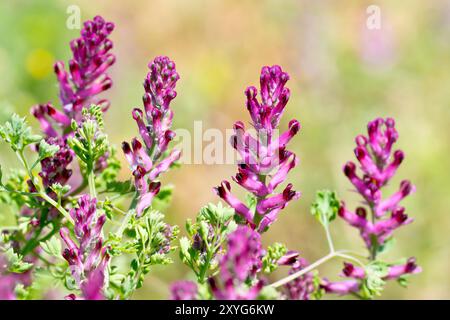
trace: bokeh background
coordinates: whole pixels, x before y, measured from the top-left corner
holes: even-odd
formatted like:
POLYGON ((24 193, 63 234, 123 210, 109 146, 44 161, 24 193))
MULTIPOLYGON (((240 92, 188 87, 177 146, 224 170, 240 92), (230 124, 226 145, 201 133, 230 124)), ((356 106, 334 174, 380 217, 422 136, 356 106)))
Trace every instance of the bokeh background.
MULTIPOLYGON (((0 1, 0 118, 2 122, 13 112, 28 116, 30 105, 50 101, 58 106, 56 82, 52 69, 55 59, 67 61, 70 57, 69 40, 78 36, 79 30, 69 30, 66 26, 68 5, 79 5, 83 21, 99 13, 117 25, 112 37, 117 61, 110 73, 115 85, 106 94, 113 104, 105 119, 111 142, 117 144, 138 134, 130 115, 131 108, 141 105, 142 82, 147 72, 147 63, 156 55, 168 55, 176 61, 181 78, 177 86, 178 96, 172 105, 175 111, 174 128, 193 130, 194 120, 203 120, 203 128, 228 129, 237 120, 250 121, 245 108, 243 92, 246 86, 258 83, 260 67, 279 63, 292 76, 289 84, 292 94, 281 128, 285 129, 290 118, 298 118, 304 127, 289 148, 299 155, 302 163, 292 172, 290 180, 303 194, 301 199, 289 205, 263 239, 266 245, 278 240, 299 251, 311 262, 326 254, 327 246, 322 229, 309 214, 309 208, 317 189, 332 188, 353 208, 359 202, 341 171, 342 164, 353 158, 354 136, 365 131, 367 121, 379 116, 391 116, 396 119, 400 137, 397 147, 404 150, 407 156, 390 189, 394 190, 403 178, 411 179, 417 187, 417 192, 405 201, 407 212, 416 220, 412 225, 398 230, 396 246, 385 258, 393 260, 405 256, 416 256, 424 271, 412 279, 407 290, 394 283, 388 285, 383 298, 450 299, 450 212, 448 207, 450 187, 448 170, 450 151, 450 1, 360 1, 240 0, 64 1, 0 1), (371 31, 366 28, 367 8, 371 3, 381 7, 381 31, 371 31)), ((194 218, 199 208, 210 201, 219 201, 210 189, 235 173, 235 165, 184 165, 164 177, 164 181, 176 186, 173 202, 166 213, 170 222, 183 226, 186 218, 194 218)), ((174 255, 175 263, 169 267, 155 268, 134 298, 168 298, 168 284, 175 280, 189 277, 189 271, 174 255)), ((356 231, 339 220, 333 224, 332 232, 338 247, 362 250, 363 246, 356 231)), ((16 164, 13 155, 1 144, 0 160, 4 169, 16 164)), ((322 274, 337 275, 341 263, 329 263, 321 268, 322 274)), ((124 161, 122 177, 127 178, 130 173, 124 161)), ((2 208, 1 220, 8 214, 7 208, 2 208)), ((276 274, 273 279, 283 277, 285 270, 276 274)))

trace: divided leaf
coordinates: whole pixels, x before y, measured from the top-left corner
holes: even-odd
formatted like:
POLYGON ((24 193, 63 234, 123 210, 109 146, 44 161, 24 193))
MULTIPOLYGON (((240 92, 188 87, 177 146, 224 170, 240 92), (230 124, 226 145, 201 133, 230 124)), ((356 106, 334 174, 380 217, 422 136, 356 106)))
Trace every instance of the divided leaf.
POLYGON ((311 207, 311 213, 325 228, 336 218, 339 208, 340 204, 335 192, 328 190, 322 190, 317 192, 316 198, 311 207))

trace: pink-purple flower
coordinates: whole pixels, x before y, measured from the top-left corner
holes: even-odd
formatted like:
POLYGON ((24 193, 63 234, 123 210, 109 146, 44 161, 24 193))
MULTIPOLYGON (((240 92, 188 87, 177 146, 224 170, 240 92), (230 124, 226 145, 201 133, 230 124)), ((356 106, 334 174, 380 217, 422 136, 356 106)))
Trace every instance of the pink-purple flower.
POLYGON ((127 142, 123 142, 122 149, 132 169, 135 183, 135 187, 139 194, 138 204, 136 208, 139 216, 147 208, 151 205, 153 198, 159 191, 160 187, 160 183, 155 181, 160 174, 168 170, 172 164, 180 158, 180 151, 175 149, 168 154, 166 153, 169 142, 175 137, 175 133, 170 129, 172 124, 173 112, 170 107, 170 103, 176 96, 175 86, 179 76, 175 67, 175 63, 167 57, 156 57, 149 65, 150 70, 144 82, 145 93, 143 97, 144 110, 136 108, 132 111, 132 115, 137 124, 140 135, 143 143, 136 138, 132 139, 131 145, 127 142))
POLYGON ((66 245, 66 247, 63 252, 63 256, 68 262, 75 280, 79 285, 81 290, 90 290, 89 284, 93 285, 97 283, 100 276, 97 272, 104 273, 109 260, 109 256, 106 249, 103 245, 102 229, 106 219, 105 215, 96 216, 98 215, 96 206, 98 201, 94 198, 91 199, 89 195, 83 195, 78 201, 78 206, 70 210, 70 214, 74 222, 74 239, 70 234, 70 230, 64 227, 60 229, 60 234, 66 245))
MULTIPOLYGON (((314 276, 311 272, 308 272, 303 275, 289 282, 285 286, 285 294, 287 299, 292 300, 310 300, 311 296, 314 292, 315 288, 313 280, 314 276)), ((295 251, 288 251, 285 255, 278 260, 278 264, 284 266, 289 266, 292 268, 288 271, 290 275, 298 272, 308 266, 308 261, 305 259, 299 256, 299 253, 295 251)))
POLYGON ((345 174, 363 199, 370 210, 370 214, 364 207, 357 208, 355 212, 348 210, 343 202, 339 212, 339 216, 358 229, 368 248, 375 246, 382 246, 391 236, 393 231, 401 226, 411 223, 412 219, 407 216, 404 207, 400 206, 400 202, 407 196, 415 191, 415 187, 407 180, 401 181, 399 190, 386 199, 382 198, 382 188, 387 185, 404 159, 404 153, 400 150, 392 151, 393 146, 398 138, 394 120, 390 118, 383 119, 378 118, 368 123, 368 136, 359 135, 356 139, 355 155, 360 164, 361 174, 357 174, 357 166, 352 162, 347 162, 343 169, 345 174), (374 218, 369 219, 368 213, 374 218), (375 238, 377 243, 372 243, 375 238))
POLYGON ((288 174, 298 163, 298 159, 293 152, 286 150, 287 143, 300 131, 300 123, 296 120, 291 120, 287 131, 276 137, 275 133, 290 95, 290 91, 285 85, 289 79, 289 75, 282 71, 281 67, 275 65, 271 67, 266 66, 262 68, 260 82, 260 102, 257 97, 259 91, 253 86, 247 88, 246 93, 248 110, 252 120, 252 125, 256 131, 256 137, 252 136, 246 129, 243 122, 239 121, 235 123, 234 128, 235 133, 232 137, 231 144, 237 151, 241 158, 237 174, 232 179, 242 187, 255 196, 257 203, 255 212, 231 193, 231 184, 225 180, 219 186, 215 188, 215 192, 241 216, 249 226, 261 232, 265 231, 277 218, 280 211, 291 201, 300 198, 300 193, 293 190, 292 184, 288 184, 281 193, 274 194, 276 188, 286 180, 288 174))
POLYGON ((68 146, 66 142, 63 138, 55 137, 50 137, 46 139, 47 143, 51 145, 55 145, 59 147, 59 149, 54 156, 46 158, 41 161, 41 171, 39 174, 45 187, 50 187, 56 183, 63 185, 67 184, 68 181, 72 174, 72 169, 68 168, 73 159, 74 153, 68 146))
POLYGON ((106 72, 115 61, 115 56, 109 51, 113 48, 113 44, 109 37, 114 28, 114 24, 110 22, 106 22, 102 17, 97 16, 92 20, 86 21, 81 32, 81 37, 71 41, 70 45, 73 56, 69 61, 69 70, 67 71, 62 61, 56 62, 54 68, 59 84, 59 95, 62 106, 62 111, 57 110, 49 104, 42 105, 38 105, 32 108, 32 114, 37 118, 41 125, 42 131, 48 136, 55 137, 59 135, 53 124, 57 124, 62 130, 65 135, 70 128, 71 120, 81 121, 81 110, 93 104, 101 105, 104 111, 108 109, 109 105, 109 101, 105 99, 101 99, 97 98, 98 95, 112 86, 112 81, 106 72))
POLYGON ((210 288, 214 297, 221 300, 251 300, 257 297, 263 286, 264 282, 256 277, 256 273, 260 271, 262 264, 262 258, 265 253, 261 245, 260 234, 246 226, 239 226, 236 230, 228 236, 228 241, 227 250, 220 260, 219 264, 220 270, 219 277, 209 279, 210 288), (251 282, 250 288, 246 283, 251 282))
MULTIPOLYGON (((405 208, 399 204, 406 197, 415 191, 415 187, 407 180, 402 181, 398 190, 387 198, 383 197, 382 190, 391 180, 404 159, 404 153, 400 150, 393 151, 393 147, 398 138, 398 134, 395 128, 395 121, 391 118, 382 119, 378 118, 368 123, 368 136, 360 135, 356 137, 356 147, 354 151, 360 165, 361 174, 358 174, 356 164, 350 161, 346 163, 343 169, 344 173, 364 200, 365 207, 358 207, 354 212, 350 210, 342 203, 337 214, 349 224, 358 229, 370 253, 369 260, 375 261, 379 252, 384 251, 387 241, 391 239, 394 230, 413 221, 405 212, 405 208)), ((323 279, 321 286, 326 292, 341 294, 356 293, 360 291, 364 280, 368 275, 366 270, 350 263, 345 263, 342 276, 352 279, 343 281, 333 282, 323 279)), ((382 280, 388 280, 397 279, 405 275, 413 274, 421 272, 421 268, 416 265, 415 258, 409 258, 405 264, 387 266, 387 271, 384 276, 380 276, 382 280)))
MULTIPOLYGON (((323 279, 320 285, 327 293, 333 293, 341 295, 352 293, 358 293, 361 288, 361 280, 365 279, 367 275, 365 269, 346 262, 342 271, 342 276, 351 279, 348 280, 333 282, 323 279)), ((395 280, 401 278, 401 277, 419 273, 423 270, 417 265, 415 257, 411 257, 404 264, 393 264, 388 266, 386 275, 382 277, 382 280, 395 280)))

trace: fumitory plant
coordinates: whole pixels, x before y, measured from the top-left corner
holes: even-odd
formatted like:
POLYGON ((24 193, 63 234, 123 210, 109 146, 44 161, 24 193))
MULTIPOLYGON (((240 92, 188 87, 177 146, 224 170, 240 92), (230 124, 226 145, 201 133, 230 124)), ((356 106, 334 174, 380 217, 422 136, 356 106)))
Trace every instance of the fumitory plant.
POLYGON ((299 121, 291 119, 286 130, 280 134, 279 127, 290 97, 289 76, 280 66, 264 66, 261 71, 259 88, 251 86, 245 90, 246 106, 251 118, 251 128, 237 120, 230 143, 241 157, 232 180, 246 191, 246 199, 240 199, 233 194, 231 181, 225 180, 212 190, 224 203, 204 205, 195 218, 186 220, 184 235, 175 244, 180 228, 167 224, 163 213, 171 199, 173 186, 161 185, 160 176, 177 165, 182 152, 169 146, 176 133, 171 129, 174 112, 170 104, 177 97, 176 86, 180 77, 172 60, 162 55, 150 61, 144 84, 143 105, 130 110, 139 135, 122 143, 121 152, 109 142, 104 119, 111 102, 101 96, 113 85, 107 72, 115 62, 111 37, 115 25, 98 16, 84 24, 80 37, 70 43, 72 54, 67 66, 57 61, 54 68, 58 83, 60 106, 45 103, 30 108, 41 129, 39 135, 33 132, 26 119, 15 114, 0 127, 0 136, 16 156, 22 168, 8 170, 4 177, 0 167, 0 201, 13 210, 13 224, 0 227, 0 299, 30 299, 63 298, 71 300, 130 299, 155 265, 169 265, 174 251, 191 271, 189 279, 175 282, 170 287, 171 299, 288 299, 297 300, 320 299, 326 294, 350 295, 362 299, 371 299, 381 294, 387 280, 395 280, 406 286, 408 276, 422 271, 413 258, 387 262, 382 256, 393 244, 393 231, 412 222, 400 202, 416 190, 409 181, 402 181, 398 191, 387 197, 384 191, 404 159, 404 152, 393 149, 398 137, 393 118, 376 119, 368 123, 368 136, 358 135, 355 152, 359 167, 351 161, 344 165, 344 173, 362 199, 362 205, 353 210, 332 191, 319 190, 310 212, 323 227, 330 251, 312 264, 296 250, 290 250, 279 242, 264 247, 261 240, 290 202, 301 197, 288 180, 288 175, 299 163, 298 157, 287 145, 301 129, 299 121), (359 232, 368 253, 335 248, 330 228, 338 216, 359 232), (317 267, 334 259, 344 260, 341 281, 320 275, 317 267), (129 164, 128 180, 120 180, 121 161, 120 156, 129 164), (274 270, 287 267, 286 277, 272 283, 274 270))
POLYGON ((288 183, 281 193, 274 194, 276 188, 286 180, 288 174, 298 163, 297 155, 285 149, 288 143, 300 129, 298 120, 291 120, 287 131, 276 137, 275 132, 289 98, 289 89, 285 86, 290 77, 278 66, 262 67, 260 81, 260 101, 257 97, 259 91, 254 87, 249 87, 245 92, 247 99, 246 103, 256 135, 249 134, 241 121, 235 122, 231 144, 241 156, 237 175, 231 178, 249 193, 244 203, 231 193, 231 184, 226 180, 213 190, 231 207, 227 208, 210 204, 201 210, 194 225, 189 219, 186 225, 188 236, 180 239, 180 258, 193 271, 196 281, 177 281, 171 287, 172 299, 289 299, 298 300, 321 299, 325 293, 349 294, 362 299, 369 299, 381 294, 386 281, 395 279, 404 286, 408 276, 421 271, 414 258, 390 263, 379 258, 380 254, 387 251, 393 240, 392 234, 395 229, 413 221, 405 213, 405 208, 399 205, 400 201, 416 189, 409 181, 401 181, 400 190, 386 199, 382 198, 381 190, 392 178, 405 157, 400 149, 392 153, 392 148, 398 137, 393 119, 376 119, 368 124, 368 137, 361 135, 356 138, 355 154, 360 164, 362 176, 358 176, 354 162, 348 162, 344 167, 344 172, 363 199, 366 208, 360 207, 353 213, 337 197, 336 193, 328 190, 319 191, 311 208, 311 213, 323 227, 329 247, 329 253, 311 264, 296 251, 287 249, 283 244, 276 243, 266 249, 262 248, 261 237, 276 220, 278 215, 290 201, 299 198, 300 193, 292 190, 292 184, 288 183), (367 254, 346 250, 336 250, 330 231, 331 222, 338 216, 358 229, 368 250, 367 254), (317 267, 334 258, 345 260, 342 276, 351 280, 331 281, 319 275, 317 267), (273 283, 268 283, 267 276, 281 266, 289 266, 289 274, 284 278, 273 283))
POLYGON ((63 62, 57 62, 54 69, 58 80, 61 109, 49 103, 34 106, 30 111, 40 123, 42 134, 34 134, 24 118, 15 115, 0 128, 0 136, 18 157, 23 169, 11 171, 7 178, 0 181, 1 201, 14 209, 15 225, 1 227, 0 245, 0 299, 20 299, 58 297, 56 292, 47 291, 48 286, 67 290, 66 299, 128 299, 141 284, 153 265, 171 263, 169 253, 176 248, 172 245, 179 229, 164 222, 164 215, 159 211, 171 198, 172 186, 161 188, 158 177, 172 166, 181 154, 176 150, 168 151, 168 145, 175 135, 170 129, 173 113, 169 103, 176 97, 175 85, 179 78, 173 61, 166 57, 157 57, 149 65, 150 70, 144 84, 145 94, 143 100, 147 124, 144 123, 144 112, 136 107, 132 113, 144 144, 134 137, 131 144, 123 143, 123 152, 132 170, 132 179, 125 181, 118 180, 120 165, 116 148, 109 143, 102 117, 111 104, 98 96, 111 87, 112 81, 106 72, 115 61, 110 37, 115 25, 99 16, 85 22, 80 37, 71 42, 72 57, 67 71, 63 62))

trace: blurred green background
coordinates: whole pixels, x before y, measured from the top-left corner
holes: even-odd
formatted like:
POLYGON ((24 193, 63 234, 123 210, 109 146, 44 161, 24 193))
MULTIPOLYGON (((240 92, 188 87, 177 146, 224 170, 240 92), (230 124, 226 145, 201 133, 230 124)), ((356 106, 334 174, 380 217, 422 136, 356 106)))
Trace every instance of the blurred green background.
MULTIPOLYGON (((99 13, 117 25, 112 37, 117 61, 110 73, 115 85, 106 94, 113 104, 106 117, 106 126, 112 142, 117 144, 138 134, 130 115, 131 108, 141 105, 142 83, 147 71, 147 63, 157 55, 167 55, 176 61, 181 78, 177 86, 178 96, 172 105, 175 111, 174 128, 193 129, 194 120, 203 120, 203 128, 228 129, 237 120, 250 121, 245 107, 243 90, 250 84, 258 84, 261 65, 280 64, 291 76, 290 87, 292 96, 280 128, 285 129, 289 120, 296 117, 304 126, 290 147, 301 159, 300 165, 291 173, 290 180, 303 195, 301 199, 287 207, 263 239, 266 244, 279 241, 300 252, 311 262, 326 254, 327 246, 322 229, 309 214, 309 208, 317 189, 332 188, 354 209, 359 200, 341 171, 342 164, 353 158, 354 136, 365 131, 367 121, 379 116, 396 118, 400 139, 396 147, 404 150, 407 156, 390 189, 395 190, 402 179, 410 179, 417 187, 417 192, 405 201, 408 214, 416 219, 413 224, 396 232, 397 243, 386 259, 394 259, 405 256, 416 256, 424 272, 411 278, 410 288, 405 289, 394 283, 388 285, 383 298, 450 299, 450 213, 448 208, 450 187, 448 169, 450 150, 450 1, 375 1, 381 9, 381 31, 371 31, 366 28, 367 8, 373 1, 228 0, 88 1, 15 1, 0 1, 0 119, 2 123, 13 111, 28 116, 30 105, 50 101, 58 106, 56 81, 52 69, 55 59, 67 61, 70 57, 69 40, 78 36, 79 31, 66 28, 67 6, 76 4, 80 7, 83 21, 99 13)), ((235 173, 234 165, 185 165, 164 176, 164 182, 176 185, 174 201, 166 213, 170 222, 183 226, 186 218, 194 218, 198 209, 209 201, 218 202, 211 188, 235 173)), ((167 298, 171 281, 189 277, 188 270, 175 256, 175 263, 169 267, 155 268, 134 298, 167 298)), ((338 247, 364 250, 356 230, 339 220, 331 228, 338 247)), ((4 169, 16 164, 13 156, 2 144, 0 159, 4 169)), ((321 274, 337 275, 341 263, 330 263, 321 268, 321 274)), ((123 179, 130 174, 123 158, 123 179)), ((286 270, 281 270, 273 279, 282 277, 286 270)))

